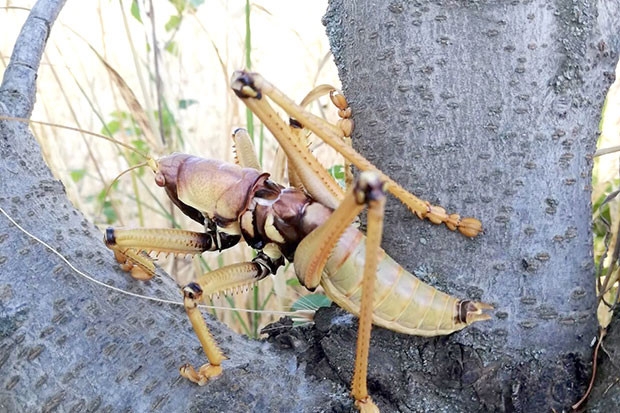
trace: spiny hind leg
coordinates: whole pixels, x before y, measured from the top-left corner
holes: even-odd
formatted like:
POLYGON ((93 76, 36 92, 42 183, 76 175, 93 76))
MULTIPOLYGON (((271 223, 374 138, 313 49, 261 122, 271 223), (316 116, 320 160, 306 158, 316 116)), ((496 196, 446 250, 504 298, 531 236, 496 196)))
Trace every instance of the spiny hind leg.
POLYGON ((294 257, 295 269, 301 283, 312 290, 319 285, 325 265, 341 236, 365 206, 368 206, 368 228, 366 242, 366 252, 361 292, 358 335, 356 349, 356 358, 351 392, 357 408, 364 412, 379 411, 370 398, 367 388, 367 372, 369 345, 372 321, 374 292, 383 222, 383 213, 385 202, 385 185, 376 172, 363 172, 343 200, 341 204, 322 225, 310 233, 298 246, 294 257))
MULTIPOLYGON (((352 111, 344 95, 338 90, 332 90, 330 93, 330 98, 332 102, 338 109, 338 113, 341 119, 336 123, 343 130, 343 143, 352 148, 352 135, 354 124, 353 120, 351 119, 352 111)), ((353 171, 351 162, 345 157, 344 162, 345 184, 347 189, 352 187, 354 179, 353 171)))
POLYGON ((364 259, 364 276, 362 280, 362 294, 360 303, 359 326, 355 354, 355 366, 353 370, 353 378, 351 386, 351 394, 355 399, 355 405, 361 412, 378 412, 379 410, 368 394, 367 376, 368 372, 368 355, 370 347, 370 334, 372 327, 372 321, 375 284, 376 279, 379 253, 383 231, 383 217, 385 206, 385 187, 378 175, 371 172, 363 172, 357 184, 358 202, 363 200, 368 207, 366 242, 366 255, 364 259))
MULTIPOLYGON (((303 110, 313 101, 325 95, 329 95, 331 102, 338 110, 338 116, 341 118, 336 122, 335 126, 340 129, 342 136, 342 142, 351 148, 352 144, 351 135, 355 124, 351 118, 352 112, 345 97, 341 91, 330 85, 323 84, 316 87, 306 95, 299 105, 303 110)), ((354 177, 351 164, 348 159, 344 158, 343 166, 345 177, 345 189, 349 189, 353 186, 354 177)), ((290 123, 295 122, 299 128, 303 128, 303 125, 293 118, 290 118, 290 123)), ((319 118, 328 125, 330 125, 326 120, 319 118)))
POLYGON ((367 380, 368 361, 374 304, 374 295, 380 246, 382 237, 385 200, 384 184, 376 174, 366 172, 361 175, 358 183, 359 201, 363 198, 363 202, 368 205, 366 249, 360 306, 359 324, 356 348, 356 354, 351 393, 355 400, 355 405, 361 412, 378 412, 378 408, 373 402, 368 393, 367 380))
POLYGON ((299 180, 314 199, 331 208, 336 208, 343 196, 343 191, 318 161, 310 151, 305 143, 296 132, 292 132, 292 128, 283 121, 263 96, 262 90, 254 85, 254 74, 243 72, 234 72, 231 82, 231 87, 235 93, 253 113, 257 115, 265 126, 269 129, 286 155, 287 159, 292 165, 299 180))
MULTIPOLYGON (((257 73, 234 72, 232 82, 232 87, 235 92, 275 135, 276 133, 264 119, 276 114, 263 97, 267 96, 275 103, 286 111, 289 116, 295 119, 343 155, 350 162, 362 171, 375 171, 387 185, 387 190, 402 202, 421 219, 427 219, 436 224, 443 223, 451 230, 458 230, 464 235, 470 237, 476 237, 482 230, 481 222, 475 218, 462 218, 457 214, 448 214, 444 208, 432 205, 427 201, 421 200, 409 192, 378 169, 350 146, 343 142, 344 132, 338 126, 332 125, 302 108, 257 73)), ((287 152, 287 156, 298 164, 302 163, 304 159, 299 153, 291 153, 287 152)), ((326 205, 334 207, 333 203, 326 203, 326 205)), ((302 177, 305 186, 307 181, 302 177)), ((267 120, 273 124, 272 120, 267 120)))

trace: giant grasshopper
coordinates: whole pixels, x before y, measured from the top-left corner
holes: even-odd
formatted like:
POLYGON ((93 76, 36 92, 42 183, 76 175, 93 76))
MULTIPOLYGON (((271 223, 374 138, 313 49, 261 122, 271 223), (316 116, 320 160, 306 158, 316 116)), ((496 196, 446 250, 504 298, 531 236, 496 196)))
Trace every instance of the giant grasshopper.
POLYGON ((270 180, 269 174, 261 171, 247 134, 241 129, 235 132, 238 165, 177 153, 147 162, 155 174, 155 184, 164 188, 172 202, 186 215, 204 225, 204 233, 173 229, 107 229, 105 244, 113 250, 118 261, 138 279, 153 276, 154 264, 142 253, 153 251, 180 254, 200 254, 205 251, 220 251, 243 241, 259 252, 251 262, 233 264, 205 274, 183 288, 185 309, 209 361, 196 370, 188 364, 180 368, 181 375, 200 385, 221 374, 224 355, 209 332, 197 305, 202 296, 231 290, 254 283, 275 272, 287 260, 294 262, 296 274, 303 285, 311 290, 321 286, 329 297, 340 306, 359 317, 359 328, 352 391, 356 406, 362 411, 378 411, 368 394, 366 376, 371 324, 404 333, 423 336, 445 335, 459 330, 474 322, 491 319, 484 311, 493 307, 484 303, 458 299, 441 292, 419 280, 396 263, 380 248, 385 192, 393 194, 420 218, 457 230, 467 237, 476 237, 483 230, 480 221, 474 218, 461 218, 414 196, 376 168, 347 143, 353 127, 351 111, 342 94, 332 92, 331 97, 342 119, 335 126, 304 110, 258 74, 239 71, 233 74, 231 86, 236 95, 254 112, 271 131, 287 156, 292 187, 286 188, 270 180), (303 128, 307 128, 343 155, 347 161, 362 171, 355 183, 349 180, 346 194, 317 161, 303 141, 303 128), (359 231, 353 222, 366 206, 368 210, 366 237, 359 231), (288 125, 276 114, 268 99, 282 108, 292 118, 288 125))

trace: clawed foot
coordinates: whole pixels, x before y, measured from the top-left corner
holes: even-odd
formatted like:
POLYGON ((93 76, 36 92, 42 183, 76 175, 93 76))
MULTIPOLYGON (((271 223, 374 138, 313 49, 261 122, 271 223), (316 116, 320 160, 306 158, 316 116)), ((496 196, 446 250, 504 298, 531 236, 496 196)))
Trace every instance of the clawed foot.
POLYGON ((209 380, 218 376, 222 373, 222 365, 212 365, 208 363, 201 366, 197 372, 188 362, 187 364, 183 365, 179 370, 181 376, 201 386, 205 385, 209 380))
POLYGON ((380 411, 369 396, 368 395, 365 399, 361 400, 356 400, 355 403, 356 408, 362 413, 380 413, 380 411))
POLYGON ((132 278, 141 281, 148 281, 154 276, 155 268, 153 263, 148 256, 140 254, 130 250, 122 251, 118 249, 110 248, 113 250, 115 258, 120 265, 122 270, 130 273, 132 278))

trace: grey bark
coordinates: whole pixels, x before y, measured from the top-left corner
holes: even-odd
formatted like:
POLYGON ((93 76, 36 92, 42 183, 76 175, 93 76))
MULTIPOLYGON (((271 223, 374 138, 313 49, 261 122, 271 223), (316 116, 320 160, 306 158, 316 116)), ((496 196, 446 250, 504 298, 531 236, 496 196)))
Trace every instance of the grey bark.
MULTIPOLYGON (((395 200, 388 205, 384 246, 395 259, 420 276, 454 295, 491 302, 496 308, 493 321, 475 325, 448 338, 426 341, 412 358, 430 362, 432 368, 422 363, 407 370, 408 376, 423 379, 409 385, 413 395, 389 400, 403 410, 450 409, 456 397, 463 411, 562 411, 578 400, 585 388, 591 357, 590 343, 596 334, 595 305, 590 223, 591 168, 602 104, 611 81, 620 46, 618 30, 619 5, 614 1, 393 1, 374 4, 333 0, 325 19, 340 76, 356 122, 355 144, 370 160, 411 191, 452 211, 481 218, 486 233, 474 241, 418 221, 395 200), (433 374, 449 376, 448 385, 433 374)), ((420 340, 402 339, 406 348, 413 348, 420 340)))
MULTIPOLYGON (((402 263, 441 289, 459 296, 489 301, 497 306, 494 319, 449 337, 425 339, 374 329, 369 376, 371 393, 384 411, 536 411, 565 409, 580 396, 588 379, 590 352, 588 345, 595 332, 589 217, 590 161, 601 104, 620 45, 612 24, 619 6, 612 0, 592 4, 581 2, 393 2, 370 9, 362 2, 332 2, 325 20, 347 95, 356 116, 356 144, 380 166, 413 191, 452 210, 482 218, 487 234, 473 241, 427 223, 419 223, 394 202, 389 205, 385 248, 402 263)), ((333 308, 318 312, 315 329, 287 330, 272 339, 273 345, 245 340, 210 322, 228 357, 222 377, 202 389, 178 378, 176 370, 183 362, 202 363, 203 357, 181 307, 146 302, 109 291, 76 275, 55 255, 17 229, 3 216, 0 220, 0 406, 8 411, 128 410, 141 411, 350 411, 347 386, 351 376, 355 337, 355 320, 333 308)), ((178 289, 164 277, 145 285, 131 282, 116 267, 96 228, 68 203, 62 185, 55 181, 43 163, 34 140, 23 124, 0 120, 0 206, 18 222, 97 279, 123 289, 176 300, 178 289)), ((29 19, 16 46, 34 49, 17 49, 0 89, 0 112, 4 115, 29 117, 34 101, 34 81, 45 38, 62 3, 41 1, 29 19)))

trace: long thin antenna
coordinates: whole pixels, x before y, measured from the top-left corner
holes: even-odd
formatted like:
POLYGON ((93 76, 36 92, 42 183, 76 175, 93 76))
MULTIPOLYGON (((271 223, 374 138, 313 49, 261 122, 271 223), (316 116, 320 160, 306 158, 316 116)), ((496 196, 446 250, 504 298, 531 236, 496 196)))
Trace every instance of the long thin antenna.
POLYGON ((107 136, 93 132, 74 127, 52 123, 51 122, 39 121, 23 118, 16 117, 12 117, 0 115, 0 120, 12 121, 16 121, 29 124, 31 123, 45 126, 49 126, 58 128, 82 133, 103 139, 116 144, 124 147, 139 155, 148 160, 152 158, 148 155, 143 153, 130 145, 107 136))
MULTIPOLYGON (((120 288, 109 285, 78 269, 60 253, 47 243, 28 231, 20 225, 0 207, 0 212, 14 225, 23 233, 29 237, 42 245, 51 252, 56 255, 68 266, 76 273, 91 282, 95 284, 122 294, 136 298, 162 303, 174 305, 183 306, 183 302, 164 299, 139 294, 124 290, 120 288)), ((211 306, 202 304, 198 306, 205 309, 226 310, 238 311, 250 313, 262 313, 282 315, 295 315, 295 312, 257 310, 215 306, 211 306)))

